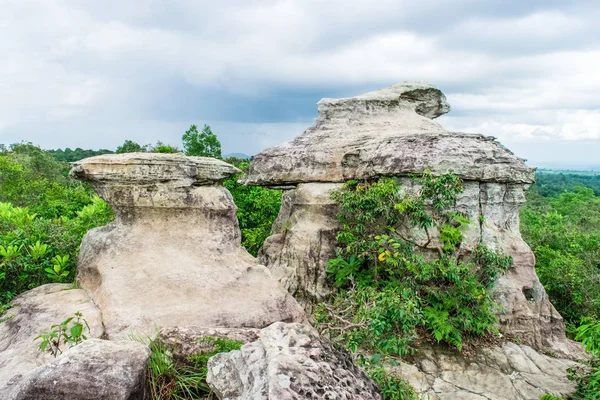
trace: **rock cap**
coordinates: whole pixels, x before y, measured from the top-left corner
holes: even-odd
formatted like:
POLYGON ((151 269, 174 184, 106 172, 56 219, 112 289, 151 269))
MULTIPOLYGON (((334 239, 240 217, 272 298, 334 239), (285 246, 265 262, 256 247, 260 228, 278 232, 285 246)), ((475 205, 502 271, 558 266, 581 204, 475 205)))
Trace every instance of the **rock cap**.
POLYGON ((519 183, 529 184, 535 182, 535 169, 527 166, 523 160, 515 155, 492 137, 476 134, 449 132, 432 119, 449 111, 449 106, 442 92, 430 84, 404 82, 393 86, 354 97, 341 99, 323 99, 318 104, 319 116, 314 125, 291 141, 265 150, 256 155, 240 182, 247 185, 278 187, 289 187, 300 183, 321 182, 340 183, 350 179, 374 179, 384 176, 404 176, 423 173, 427 169, 438 175, 453 173, 465 180, 486 182, 519 183))
POLYGON ((70 174, 73 178, 99 184, 127 184, 178 183, 183 186, 200 185, 209 185, 223 180, 233 175, 241 173, 239 169, 218 159, 206 157, 186 156, 182 153, 165 154, 161 153, 126 153, 122 154, 108 154, 91 157, 72 163, 70 174))

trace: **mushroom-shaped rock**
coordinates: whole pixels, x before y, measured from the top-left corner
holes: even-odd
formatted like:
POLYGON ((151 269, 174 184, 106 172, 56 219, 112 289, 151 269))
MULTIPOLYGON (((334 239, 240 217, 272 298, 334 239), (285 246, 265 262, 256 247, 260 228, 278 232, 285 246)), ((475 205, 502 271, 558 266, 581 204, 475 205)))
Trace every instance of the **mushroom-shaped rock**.
POLYGON ((300 306, 260 264, 240 246, 241 237, 232 196, 219 182, 239 171, 235 167, 215 159, 180 155, 132 153, 123 155, 103 155, 82 160, 74 164, 71 175, 88 182, 115 211, 116 220, 108 226, 94 229, 87 233, 82 242, 78 262, 78 285, 86 290, 101 310, 107 334, 111 339, 132 333, 155 335, 158 328, 169 326, 242 327, 261 328, 277 321, 302 321, 305 317, 300 306))
POLYGON ((430 119, 450 111, 445 96, 437 89, 430 85, 421 83, 403 83, 397 85, 351 98, 337 99, 323 99, 318 104, 319 115, 314 125, 290 142, 267 149, 255 156, 241 182, 248 185, 275 186, 286 186, 309 182, 343 182, 350 179, 370 179, 383 176, 398 176, 421 173, 428 169, 437 174, 454 173, 466 179, 488 182, 523 183, 533 183, 535 179, 534 169, 526 166, 523 160, 517 157, 493 138, 477 134, 455 133, 447 131, 430 119))
MULTIPOLYGON (((475 134, 449 132, 431 119, 450 110, 445 98, 438 89, 424 83, 404 83, 346 99, 323 99, 318 104, 319 116, 314 125, 290 142, 266 149, 254 157, 242 180, 245 184, 288 188, 277 221, 259 253, 259 260, 270 269, 274 276, 310 310, 311 303, 322 301, 330 292, 325 273, 327 261, 335 256, 338 207, 330 198, 330 192, 340 187, 348 179, 376 179, 383 176, 397 177, 403 189, 417 190, 409 176, 429 170, 438 175, 452 173, 463 179, 465 189, 458 199, 455 207, 474 221, 465 233, 461 248, 466 254, 480 243, 512 257, 515 265, 496 283, 495 298, 501 307, 499 321, 502 331, 519 337, 521 341, 537 348, 549 347, 556 353, 569 353, 562 319, 550 302, 535 272, 535 257, 519 233, 519 210, 525 199, 524 192, 535 179, 535 171, 493 138, 475 134)), ((424 253, 434 254, 440 239, 422 240, 427 235, 417 229, 405 234, 424 253)))

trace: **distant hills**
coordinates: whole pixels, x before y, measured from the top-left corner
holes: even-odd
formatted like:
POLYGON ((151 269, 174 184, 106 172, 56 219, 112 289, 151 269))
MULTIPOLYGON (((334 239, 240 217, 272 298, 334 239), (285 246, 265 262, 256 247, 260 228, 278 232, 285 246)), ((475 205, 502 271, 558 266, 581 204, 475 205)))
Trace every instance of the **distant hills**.
POLYGON ((238 158, 245 159, 249 159, 252 157, 244 153, 229 153, 224 155, 223 154, 223 158, 235 157, 238 158))

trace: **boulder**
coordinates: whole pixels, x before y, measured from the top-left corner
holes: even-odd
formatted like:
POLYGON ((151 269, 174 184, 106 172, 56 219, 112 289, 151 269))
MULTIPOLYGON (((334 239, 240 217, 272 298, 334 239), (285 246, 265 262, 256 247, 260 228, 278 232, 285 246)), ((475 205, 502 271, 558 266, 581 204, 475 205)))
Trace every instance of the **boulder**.
MULTIPOLYGON (((100 312, 82 289, 75 289, 69 284, 49 284, 43 285, 17 296, 11 303, 12 307, 1 318, 6 320, 0 323, 0 394, 5 391, 5 385, 10 381, 17 384, 28 372, 55 359, 52 355, 39 349, 40 341, 33 340, 43 332, 49 331, 52 325, 58 324, 70 317, 76 312, 82 313, 90 328, 89 332, 83 332, 90 338, 97 338, 102 336, 104 332, 100 312)), ((63 345, 62 350, 66 350, 63 345)))
POLYGON ((71 176, 88 182, 116 213, 116 219, 110 225, 92 230, 83 237, 78 262, 77 282, 101 309, 107 336, 113 340, 130 334, 155 336, 158 328, 171 326, 189 326, 262 328, 276 321, 303 321, 305 317, 303 310, 269 273, 268 269, 261 265, 241 247, 241 237, 232 196, 219 182, 239 171, 234 167, 216 159, 167 154, 131 153, 96 156, 74 163, 71 176))
MULTIPOLYGON (((319 116, 314 125, 290 142, 267 149, 256 155, 240 182, 250 185, 287 187, 279 217, 259 254, 259 259, 309 311, 311 302, 323 300, 329 292, 326 282, 326 261, 335 254, 336 207, 327 194, 349 179, 374 179, 384 176, 397 177, 405 190, 417 190, 409 176, 429 170, 437 175, 452 173, 463 178, 465 189, 455 206, 473 221, 465 235, 461 250, 467 253, 480 243, 513 257, 514 263, 509 272, 497 282, 494 295, 500 307, 500 329, 537 348, 547 348, 564 355, 569 354, 562 318, 550 302, 535 272, 535 259, 531 250, 521 238, 519 230, 519 210, 525 200, 524 192, 535 179, 535 170, 491 137, 475 134, 449 132, 431 119, 450 111, 445 98, 438 89, 424 83, 402 83, 389 88, 346 99, 323 99, 318 104, 319 116)), ((421 251, 434 253, 440 241, 435 238, 428 243, 423 232, 414 229, 404 233, 408 239, 422 246, 421 251)))
POLYGON ((214 392, 220 399, 239 400, 254 400, 331 399, 341 400, 364 399, 381 399, 377 386, 368 378, 363 370, 354 365, 348 353, 335 347, 327 341, 319 337, 315 329, 307 325, 295 323, 276 323, 261 330, 259 340, 245 345, 238 351, 217 354, 209 359, 207 381, 214 392))
POLYGON ((30 372, 19 384, 8 386, 8 397, 2 397, 8 400, 61 400, 65 399, 76 400, 146 400, 146 366, 150 353, 148 347, 140 343, 132 341, 111 341, 96 339, 90 339, 68 350, 53 361, 30 372))
POLYGON ((419 397, 428 395, 430 400, 449 400, 462 399, 485 400, 539 400, 545 393, 567 398, 575 392, 576 384, 567 379, 567 369, 579 365, 569 360, 550 357, 539 353, 529 346, 507 342, 500 345, 480 348, 474 356, 467 358, 454 351, 437 347, 422 346, 419 350, 419 354, 414 364, 401 363, 397 366, 385 367, 391 374, 400 377, 412 385, 419 397))

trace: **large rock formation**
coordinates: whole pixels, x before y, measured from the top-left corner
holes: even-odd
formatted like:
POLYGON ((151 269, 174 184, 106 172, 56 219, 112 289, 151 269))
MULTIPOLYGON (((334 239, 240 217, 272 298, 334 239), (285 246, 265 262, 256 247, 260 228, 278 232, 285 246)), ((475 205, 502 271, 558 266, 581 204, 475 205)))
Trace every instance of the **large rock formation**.
MULTIPOLYGON (((430 170, 437 175, 452 173, 464 179, 465 190, 456 206, 474 222, 466 234, 462 245, 465 252, 482 243, 513 258, 515 265, 496 283, 495 298, 503 309, 500 315, 500 329, 537 348, 548 347, 558 353, 569 354, 562 319, 550 302, 534 271, 535 260, 533 253, 519 234, 519 209, 525 200, 524 193, 535 177, 535 171, 493 138, 475 134, 449 132, 431 119, 450 111, 445 97, 437 88, 421 83, 402 83, 389 88, 346 99, 323 99, 318 103, 319 116, 314 125, 290 142, 267 149, 255 156, 242 180, 245 184, 288 188, 278 220, 258 257, 287 288, 306 304, 323 299, 328 292, 325 282, 325 262, 335 254, 336 205, 328 199, 328 192, 349 179, 375 179, 382 176, 399 177, 406 189, 410 190, 411 182, 408 176, 430 170)), ((406 233, 418 243, 423 232, 416 230, 406 233)), ((428 245, 422 240, 423 252, 438 245, 434 240, 428 245)))
POLYGON ((307 325, 295 323, 276 323, 260 331, 260 340, 245 345, 238 351, 218 354, 209 359, 207 382, 220 399, 239 400, 292 400, 296 399, 375 400, 381 399, 378 389, 362 370, 354 365, 348 353, 335 348, 331 343, 321 338, 315 329, 307 325))
POLYGON ((108 226, 90 230, 83 239, 78 262, 78 283, 101 309, 107 336, 111 338, 126 336, 131 333, 155 336, 157 328, 168 326, 244 327, 261 328, 277 321, 302 321, 305 317, 300 306, 261 265, 240 246, 241 238, 236 215, 236 208, 230 194, 219 182, 240 171, 234 167, 216 159, 170 154, 131 153, 93 157, 75 163, 71 172, 72 177, 89 182, 115 212, 116 220, 108 226))

